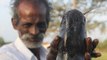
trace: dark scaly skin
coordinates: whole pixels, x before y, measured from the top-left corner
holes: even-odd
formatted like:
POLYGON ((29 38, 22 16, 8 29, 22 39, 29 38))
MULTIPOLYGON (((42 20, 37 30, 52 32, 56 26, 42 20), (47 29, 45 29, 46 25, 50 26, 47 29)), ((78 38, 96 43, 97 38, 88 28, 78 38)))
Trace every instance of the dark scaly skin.
POLYGON ((85 18, 83 14, 77 10, 71 10, 67 12, 64 16, 62 20, 60 32, 63 32, 61 31, 66 32, 60 35, 62 36, 59 36, 63 38, 63 40, 60 42, 59 53, 60 51, 59 56, 62 58, 59 60, 64 60, 63 57, 65 51, 67 54, 67 60, 85 60, 85 55, 84 57, 85 51, 85 42, 84 44, 86 36, 85 23, 85 18), (64 49, 65 47, 64 46, 64 38, 63 34, 65 34, 66 33, 67 38, 66 41, 66 49, 64 49))
POLYGON ((68 57, 68 59, 66 60, 85 60, 84 57, 85 50, 83 49, 85 49, 85 45, 84 42, 86 37, 85 22, 85 18, 83 14, 77 10, 72 10, 68 12, 68 18, 65 20, 69 20, 66 22, 68 23, 67 26, 68 26, 67 29, 67 37, 66 46, 68 57))

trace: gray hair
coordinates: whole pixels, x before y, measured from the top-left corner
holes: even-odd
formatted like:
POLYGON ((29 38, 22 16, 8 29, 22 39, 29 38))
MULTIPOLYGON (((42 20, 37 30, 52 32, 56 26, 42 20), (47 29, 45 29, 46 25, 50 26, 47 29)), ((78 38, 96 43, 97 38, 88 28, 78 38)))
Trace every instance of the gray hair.
MULTIPOLYGON (((47 0, 25 0, 28 1, 33 1, 31 2, 35 4, 38 3, 43 3, 45 6, 47 10, 46 13, 46 20, 48 25, 50 18, 50 11, 49 2, 48 4, 47 0)), ((17 25, 19 21, 18 11, 18 7, 21 1, 22 2, 24 0, 14 0, 12 4, 12 8, 13 16, 11 16, 17 20, 17 25)))

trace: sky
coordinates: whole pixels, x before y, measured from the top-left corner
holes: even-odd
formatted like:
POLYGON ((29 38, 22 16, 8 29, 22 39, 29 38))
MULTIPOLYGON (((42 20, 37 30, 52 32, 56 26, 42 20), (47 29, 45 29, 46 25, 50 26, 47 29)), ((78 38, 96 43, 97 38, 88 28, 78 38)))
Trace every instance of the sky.
POLYGON ((16 39, 17 34, 15 30, 13 28, 11 24, 11 14, 12 16, 11 11, 10 4, 10 0, 0 0, 0 36, 4 38, 4 40, 8 42, 8 41, 12 41, 16 39))
MULTIPOLYGON (((3 37, 6 42, 15 41, 15 39, 16 39, 18 35, 16 30, 13 29, 11 22, 11 16, 12 14, 10 6, 10 0, 0 0, 0 36, 3 37)), ((107 37, 107 33, 101 34, 98 29, 97 29, 92 32, 95 32, 87 35, 93 38, 96 38, 104 40, 104 39, 101 38, 106 38, 107 37)), ((50 36, 50 37, 45 38, 47 41, 51 39, 52 39, 53 35, 55 35, 55 33, 51 33, 50 36)), ((101 17, 105 20, 107 20, 107 17, 105 16, 101 17)), ((93 18, 98 19, 100 18, 97 18, 101 16, 98 16, 93 18)), ((69 1, 67 0, 64 2, 69 1)))

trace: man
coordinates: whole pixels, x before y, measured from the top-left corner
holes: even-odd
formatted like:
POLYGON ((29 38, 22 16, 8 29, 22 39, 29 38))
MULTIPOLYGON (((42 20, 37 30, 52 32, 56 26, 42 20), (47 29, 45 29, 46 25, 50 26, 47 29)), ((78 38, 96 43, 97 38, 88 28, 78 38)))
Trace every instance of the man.
POLYGON ((47 51, 42 47, 42 43, 44 36, 45 33, 48 27, 49 19, 49 15, 50 17, 49 12, 50 12, 49 10, 49 6, 47 2, 45 1, 47 0, 15 0, 13 6, 13 14, 14 12, 12 19, 12 24, 15 30, 17 30, 19 34, 19 36, 16 40, 16 41, 10 44, 6 45, 2 47, 1 46, 0 53, 0 59, 3 60, 53 60, 53 57, 54 59, 55 60, 57 59, 55 58, 54 57, 56 57, 57 53, 57 47, 60 40, 59 38, 61 37, 56 37, 52 43, 50 51, 48 55, 47 56, 47 51))
POLYGON ((19 34, 19 36, 16 41, 10 44, 5 46, 0 49, 0 59, 3 60, 46 60, 46 54, 47 54, 46 50, 42 47, 42 43, 44 35, 48 26, 49 18, 49 8, 48 4, 46 0, 15 0, 13 6, 13 14, 14 12, 12 19, 12 24, 15 30, 17 30, 19 34))

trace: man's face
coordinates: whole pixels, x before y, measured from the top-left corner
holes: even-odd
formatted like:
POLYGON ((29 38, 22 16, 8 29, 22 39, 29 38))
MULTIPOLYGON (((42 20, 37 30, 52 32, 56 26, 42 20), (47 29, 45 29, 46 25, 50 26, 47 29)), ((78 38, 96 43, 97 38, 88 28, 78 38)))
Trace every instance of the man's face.
POLYGON ((18 9, 19 23, 18 24, 14 23, 14 20, 13 23, 15 24, 13 24, 16 30, 18 30, 19 34, 19 36, 28 48, 35 48, 40 47, 41 44, 44 36, 43 36, 47 28, 46 17, 46 7, 42 4, 38 5, 40 4, 33 4, 29 2, 21 2, 19 6, 18 5, 18 9))

